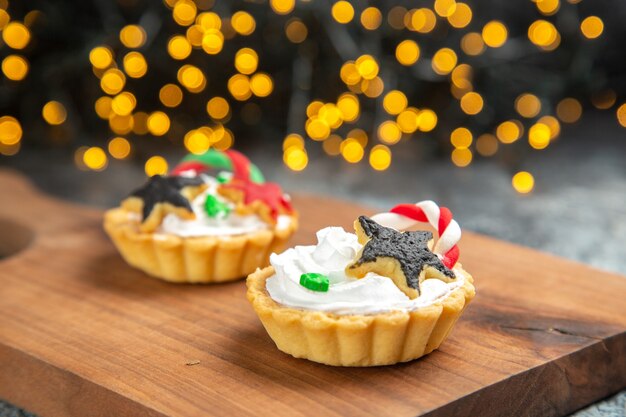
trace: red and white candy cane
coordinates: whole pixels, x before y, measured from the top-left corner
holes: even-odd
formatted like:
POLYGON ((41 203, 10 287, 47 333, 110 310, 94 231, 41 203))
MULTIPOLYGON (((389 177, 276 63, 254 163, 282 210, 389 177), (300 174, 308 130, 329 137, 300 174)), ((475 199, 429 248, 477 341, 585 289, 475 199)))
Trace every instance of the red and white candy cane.
POLYGON ((372 219, 381 225, 399 230, 405 230, 413 226, 418 223, 428 223, 437 230, 438 236, 433 252, 439 256, 446 267, 453 268, 459 257, 459 249, 457 244, 461 236, 461 230, 457 222, 453 220, 451 211, 445 207, 440 207, 433 201, 427 200, 413 204, 401 204, 394 207, 388 212, 374 215, 372 219))

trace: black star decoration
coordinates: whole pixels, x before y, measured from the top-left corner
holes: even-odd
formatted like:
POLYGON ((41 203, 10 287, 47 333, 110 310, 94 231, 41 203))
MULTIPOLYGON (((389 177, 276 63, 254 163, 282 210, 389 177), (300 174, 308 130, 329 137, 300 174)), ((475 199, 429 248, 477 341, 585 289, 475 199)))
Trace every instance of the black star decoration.
POLYGON ((142 216, 144 220, 148 218, 155 206, 159 203, 168 203, 176 207, 180 207, 192 211, 189 201, 181 194, 181 190, 188 186, 198 186, 203 184, 202 178, 198 177, 167 176, 153 175, 145 185, 131 193, 130 196, 140 198, 143 202, 142 216))
MULTIPOLYGON (((383 258, 392 258, 398 262, 408 288, 403 289, 403 282, 399 282, 394 279, 399 277, 392 277, 401 290, 403 290, 411 299, 419 295, 420 276, 426 267, 431 267, 438 271, 435 275, 439 278, 447 281, 455 278, 454 273, 446 267, 436 255, 428 249, 428 243, 433 237, 431 232, 425 231, 402 232, 382 226, 366 216, 360 216, 357 221, 361 231, 357 226, 357 235, 364 235, 369 239, 363 248, 357 260, 352 264, 348 266, 347 271, 361 269, 357 273, 362 277, 368 272, 385 272, 396 271, 397 268, 383 264, 383 258)), ((359 240, 362 241, 363 236, 359 236, 359 240)))

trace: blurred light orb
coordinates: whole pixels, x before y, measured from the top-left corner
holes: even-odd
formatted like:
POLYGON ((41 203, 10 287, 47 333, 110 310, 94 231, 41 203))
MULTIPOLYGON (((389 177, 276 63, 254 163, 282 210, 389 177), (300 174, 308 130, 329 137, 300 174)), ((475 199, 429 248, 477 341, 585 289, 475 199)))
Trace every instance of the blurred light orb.
POLYGON ((361 76, 357 67, 353 61, 347 61, 341 68, 340 73, 340 77, 346 85, 351 86, 358 84, 361 80, 361 76))
POLYGON ((472 162, 473 156, 472 151, 467 148, 455 148, 452 152, 451 157, 452 163, 458 167, 466 167, 472 162))
POLYGON ((168 132, 170 127, 170 120, 167 114, 161 111, 156 111, 151 113, 148 117, 147 122, 147 126, 150 133, 155 136, 162 136, 168 132))
POLYGON ((573 98, 565 98, 558 103, 556 109, 557 116, 562 122, 569 123, 574 123, 579 120, 582 114, 582 107, 579 101, 573 98))
POLYGON ((609 90, 604 90, 597 93, 594 93, 591 97, 592 104, 597 108, 603 110, 609 109, 615 104, 617 97, 615 91, 608 89, 609 90))
POLYGON ((476 143, 476 149, 479 154, 486 157, 492 156, 496 154, 499 146, 497 138, 493 135, 489 134, 483 134, 477 138, 476 143))
POLYGON ((147 121, 149 116, 146 112, 137 112, 133 114, 132 119, 133 121, 132 132, 138 135, 144 135, 150 132, 149 131, 147 125, 147 121))
POLYGON ((213 12, 203 12, 198 15, 196 19, 196 23, 201 31, 205 32, 212 29, 220 30, 222 26, 222 21, 219 15, 213 12))
POLYGON ((392 155, 390 149, 384 145, 380 144, 375 146, 370 150, 369 160, 370 166, 374 169, 378 171, 383 171, 389 168, 391 164, 392 160, 392 155))
POLYGON ((407 108, 408 102, 406 95, 402 92, 398 90, 392 90, 388 93, 387 93, 383 99, 383 107, 387 113, 393 115, 397 115, 407 108))
POLYGON ((536 45, 542 47, 548 47, 554 43, 559 36, 559 34, 556 28, 552 23, 545 20, 537 20, 530 25, 528 31, 528 37, 531 42, 536 45))
POLYGON ((617 119, 620 125, 624 127, 626 127, 626 103, 624 103, 617 109, 616 113, 617 119))
POLYGON ((126 79, 125 75, 119 69, 113 68, 109 68, 103 75, 100 81, 101 89, 106 93, 112 95, 117 94, 123 89, 125 85, 126 79))
POLYGON ((124 135, 129 133, 133 130, 134 126, 134 116, 128 115, 122 116, 112 112, 109 117, 109 128, 115 133, 120 135, 124 135))
POLYGON ((340 127, 343 122, 342 114, 338 107, 333 103, 328 103, 321 107, 318 113, 318 117, 323 120, 329 125, 331 129, 336 129, 340 127))
POLYGON ((407 9, 402 6, 393 6, 389 11, 387 17, 387 21, 390 26, 394 29, 399 30, 403 29, 405 26, 405 22, 404 20, 407 13, 407 9))
POLYGON ((283 151, 285 151, 289 148, 291 147, 295 147, 304 148, 304 140, 301 135, 292 133, 286 136, 283 141, 282 147, 283 151))
POLYGON ((107 47, 103 46, 99 46, 92 49, 89 55, 89 59, 94 68, 101 69, 105 69, 109 67, 113 62, 113 56, 112 51, 107 47))
POLYGON ((515 101, 515 108, 518 113, 523 117, 528 118, 532 118, 538 115, 541 110, 541 102, 538 97, 529 93, 525 93, 518 96, 515 101))
POLYGON ((475 32, 471 32, 464 35, 461 40, 461 48, 465 54, 472 56, 476 56, 482 54, 485 49, 485 44, 480 34, 475 32))
POLYGON ((232 15, 231 20, 231 24, 234 30, 239 34, 245 36, 249 35, 253 33, 256 27, 256 22, 252 15, 244 11, 237 11, 232 15))
POLYGON ((483 108, 484 103, 483 99, 481 95, 475 92, 470 92, 462 96, 460 103, 461 108, 466 114, 471 115, 475 115, 481 112, 483 108))
POLYGON ((2 116, 0 119, 0 143, 4 145, 13 145, 17 144, 21 140, 23 133, 22 127, 17 119, 11 116, 2 116))
POLYGON ((450 141, 452 145, 456 148, 469 148, 473 141, 473 136, 470 130, 464 127, 459 127, 452 131, 450 137, 450 141))
POLYGON ((418 61, 420 54, 420 49, 418 45, 415 41, 407 39, 401 42, 396 48, 395 54, 396 58, 400 64, 407 66, 411 65, 418 61))
POLYGON ((308 156, 306 152, 303 147, 293 146, 289 147, 284 151, 283 160, 287 167, 292 170, 298 172, 304 170, 308 164, 308 156))
POLYGON ((217 96, 210 99, 207 103, 206 109, 209 116, 216 120, 220 120, 224 119, 229 115, 230 111, 230 107, 226 99, 222 97, 217 96))
POLYGON ((536 0, 535 2, 538 10, 543 14, 548 16, 555 14, 559 10, 560 6, 560 0, 536 0))
POLYGON ((512 143, 518 140, 522 133, 518 124, 516 121, 506 121, 499 124, 496 129, 496 135, 499 140, 503 143, 508 144, 512 143))
POLYGON ((506 27, 503 23, 499 21, 494 20, 489 22, 483 27, 482 32, 482 36, 484 43, 490 47, 495 48, 501 47, 507 40, 508 35, 508 31, 506 27))
POLYGON ((307 117, 312 118, 315 116, 317 116, 321 108, 323 107, 324 103, 318 100, 313 101, 307 105, 306 111, 307 117))
POLYGON ((521 194, 528 194, 533 190, 534 186, 534 178, 532 174, 528 172, 524 171, 520 171, 513 176, 512 181, 512 185, 515 190, 516 191, 521 194))
POLYGON ((604 28, 604 23, 599 17, 595 16, 589 16, 582 21, 580 25, 581 31, 586 38, 591 39, 595 39, 601 36, 603 32, 604 28))
POLYGON ((172 84, 166 84, 160 89, 159 94, 159 98, 161 102, 167 107, 173 108, 178 106, 182 101, 183 97, 183 93, 179 86, 172 84))
POLYGON ((549 115, 545 115, 547 116, 543 116, 538 119, 538 123, 541 123, 547 126, 550 130, 550 139, 554 139, 558 137, 561 129, 559 121, 554 117, 549 115))
POLYGON ((192 51, 192 47, 191 43, 187 39, 187 38, 181 35, 176 35, 169 40, 167 47, 168 53, 173 59, 180 60, 186 59, 190 55, 192 51))
POLYGON ((42 115, 44 119, 48 124, 53 125, 60 125, 65 122, 67 116, 67 112, 63 104, 57 101, 49 101, 43 106, 42 111, 42 115))
POLYGON ((240 73, 248 75, 254 73, 258 66, 258 55, 253 49, 249 48, 243 48, 238 50, 235 56, 235 67, 240 73))
POLYGON ((357 163, 362 160, 364 154, 364 150, 357 140, 349 138, 342 142, 340 147, 342 156, 347 162, 352 163, 357 163))
POLYGON ((333 4, 331 11, 332 16, 338 23, 345 24, 349 23, 354 17, 355 12, 353 6, 348 1, 340 0, 333 4))
POLYGON ((141 26, 137 25, 126 25, 120 32, 119 36, 121 43, 125 46, 129 48, 138 48, 144 45, 146 38, 146 32, 141 26))
POLYGON ((0 8, 0 30, 5 28, 6 26, 10 21, 10 15, 2 8, 0 8))
POLYGON ((174 6, 172 13, 174 18, 175 22, 181 26, 188 26, 194 23, 196 17, 197 11, 197 6, 193 1, 189 0, 178 0, 174 6))
POLYGON ((21 56, 17 55, 10 55, 3 59, 1 67, 4 74, 9 80, 16 81, 20 81, 24 79, 28 73, 29 67, 27 60, 21 56))
POLYGON ((528 138, 530 146, 535 149, 539 150, 544 149, 550 144, 551 135, 551 131, 549 127, 542 123, 536 123, 530 127, 528 134, 528 138))
POLYGON ((457 55, 452 49, 448 48, 442 48, 437 51, 433 57, 431 65, 433 69, 436 73, 440 75, 444 75, 449 73, 453 70, 457 63, 457 55))
POLYGON ((308 35, 308 30, 306 25, 299 19, 293 18, 286 23, 285 28, 285 33, 288 39, 293 43, 299 44, 305 41, 308 35))
POLYGON ((311 139, 319 141, 326 139, 330 134, 330 127, 328 123, 324 120, 317 117, 314 117, 306 121, 305 128, 307 133, 311 139))
POLYGON ((153 156, 147 160, 144 167, 146 175, 149 177, 156 175, 163 175, 167 174, 168 168, 168 163, 163 157, 159 156, 153 156))
POLYGON ((86 167, 94 171, 101 171, 105 169, 108 163, 108 159, 106 154, 102 148, 98 147, 91 147, 84 151, 83 158, 83 162, 86 167))
POLYGON ((328 137, 322 144, 324 152, 330 156, 337 156, 341 154, 341 145, 343 142, 340 136, 333 134, 328 137))
POLYGON ((362 129, 356 128, 348 132, 346 136, 347 139, 353 139, 357 141, 363 149, 367 146, 368 142, 368 136, 366 132, 362 129))
POLYGON ((147 61, 141 53, 133 51, 125 55, 123 61, 124 70, 129 77, 134 78, 140 78, 145 75, 148 69, 147 61))
POLYGON ((231 94, 236 100, 240 101, 244 101, 248 99, 252 96, 252 92, 249 79, 246 75, 240 74, 234 74, 228 81, 228 89, 231 94))
POLYGON ((403 133, 414 133, 418 128, 418 120, 419 110, 413 107, 408 107, 408 108, 399 113, 396 119, 396 122, 398 126, 403 133))
POLYGON ((341 111, 342 117, 346 122, 353 122, 357 120, 359 116, 360 112, 360 104, 358 98, 354 94, 348 93, 343 93, 337 101, 337 108, 341 111))
POLYGON ((209 29, 203 35, 201 44, 202 48, 207 54, 214 55, 218 54, 222 50, 224 43, 224 36, 222 32, 216 29, 209 29))
POLYGON ((416 31, 420 33, 428 33, 432 31, 436 25, 437 19, 433 11, 427 8, 422 8, 415 10, 411 11, 410 17, 409 24, 408 28, 413 31, 416 31))
POLYGON ((379 28, 382 22, 382 15, 379 9, 375 7, 366 7, 362 12, 360 18, 361 23, 364 28, 368 30, 375 30, 379 28))
POLYGON ((205 153, 209 149, 211 145, 211 140, 209 136, 213 136, 211 131, 206 132, 200 129, 195 129, 190 131, 185 134, 184 139, 184 145, 188 151, 192 153, 197 155, 205 153))
POLYGON ((30 32, 24 24, 14 21, 7 24, 2 31, 2 38, 7 45, 8 46, 13 49, 24 49, 28 44, 30 40, 31 36, 30 32))
POLYGON ((111 106, 112 111, 121 116, 126 116, 130 114, 134 109, 136 105, 136 98, 132 93, 128 92, 122 92, 115 96, 112 101, 111 106))
POLYGON ((428 132, 433 130, 436 126, 438 122, 438 118, 436 113, 429 109, 424 109, 419 112, 417 119, 418 129, 423 132, 428 132))
POLYGON ((447 16, 448 21, 451 26, 458 29, 466 27, 471 22, 473 13, 471 9, 468 4, 462 3, 457 3, 454 12, 447 16))
POLYGON ((391 145, 398 143, 402 137, 402 132, 397 124, 393 121, 388 120, 381 123, 378 128, 377 132, 380 140, 385 143, 391 145))
POLYGON ((129 156, 131 150, 131 146, 128 140, 124 138, 120 137, 115 137, 109 141, 108 145, 108 149, 109 153, 113 158, 121 160, 129 156))
POLYGON ((108 96, 102 96, 96 100, 94 107, 97 115, 101 118, 107 120, 111 114, 112 110, 111 106, 112 102, 112 98, 108 96))
POLYGON ((434 9, 437 14, 442 17, 448 17, 455 13, 457 7, 457 3, 453 0, 435 0, 434 5, 434 9))
POLYGON ((270 5, 276 14, 283 15, 287 14, 293 11, 295 4, 295 0, 270 0, 270 5))
POLYGON ((356 67, 361 77, 366 80, 371 80, 377 77, 379 71, 379 67, 377 62, 372 55, 361 55, 355 62, 356 67))
MULTIPOLYGON (((197 47, 203 47, 203 39, 205 35, 206 35, 208 31, 202 31, 198 25, 192 25, 188 27, 185 36, 186 38, 192 46, 197 47)), ((220 31, 214 30, 211 32, 218 32, 220 31)))
POLYGON ((193 93, 198 93, 205 89, 206 83, 206 79, 202 71, 197 67, 190 65, 183 65, 179 70, 177 74, 177 78, 180 84, 181 84, 189 91, 193 93))

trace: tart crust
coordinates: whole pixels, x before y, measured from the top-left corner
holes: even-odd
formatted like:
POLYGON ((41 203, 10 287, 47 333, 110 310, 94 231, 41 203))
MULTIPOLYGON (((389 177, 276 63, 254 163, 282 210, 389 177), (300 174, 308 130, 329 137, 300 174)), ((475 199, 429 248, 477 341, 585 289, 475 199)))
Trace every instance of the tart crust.
POLYGON ((460 316, 475 294, 472 277, 462 270, 466 278, 463 286, 455 289, 447 297, 428 306, 411 311, 397 311, 368 315, 340 315, 319 311, 298 309, 280 305, 271 298, 266 289, 266 280, 276 272, 272 266, 256 271, 247 278, 247 297, 268 333, 280 350, 295 357, 335 366, 372 366, 387 365, 414 360, 437 349, 446 338, 460 316))
POLYGON ((133 219, 130 211, 119 207, 106 211, 104 218, 104 229, 110 237, 126 262, 154 277, 177 283, 207 283, 232 281, 243 278, 257 269, 269 265, 269 255, 284 248, 288 240, 298 227, 297 216, 294 214, 288 228, 261 230, 241 235, 196 237, 184 237, 168 234, 141 232, 139 228, 139 221, 133 219))

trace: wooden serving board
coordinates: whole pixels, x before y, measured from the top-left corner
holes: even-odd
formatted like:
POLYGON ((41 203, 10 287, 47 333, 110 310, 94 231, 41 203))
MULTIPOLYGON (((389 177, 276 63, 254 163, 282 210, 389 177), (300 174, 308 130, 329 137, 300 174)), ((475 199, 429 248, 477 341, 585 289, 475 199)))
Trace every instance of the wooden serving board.
MULTIPOLYGON (((469 232, 461 241, 461 262, 474 275, 477 295, 441 349, 420 360, 395 366, 371 368, 334 368, 291 357, 277 350, 245 298, 244 282, 206 286, 169 284, 150 278, 124 263, 101 228, 102 211, 70 204, 40 195, 22 177, 5 170, 0 171, 0 254, 5 256, 0 262, 0 397, 45 417, 68 416, 274 416, 526 416, 563 415, 626 387, 626 278, 469 232)), ((303 221, 293 244, 314 243, 314 231, 326 225, 350 226, 355 216, 372 212, 357 205, 321 197, 297 196, 293 199, 303 221)))

